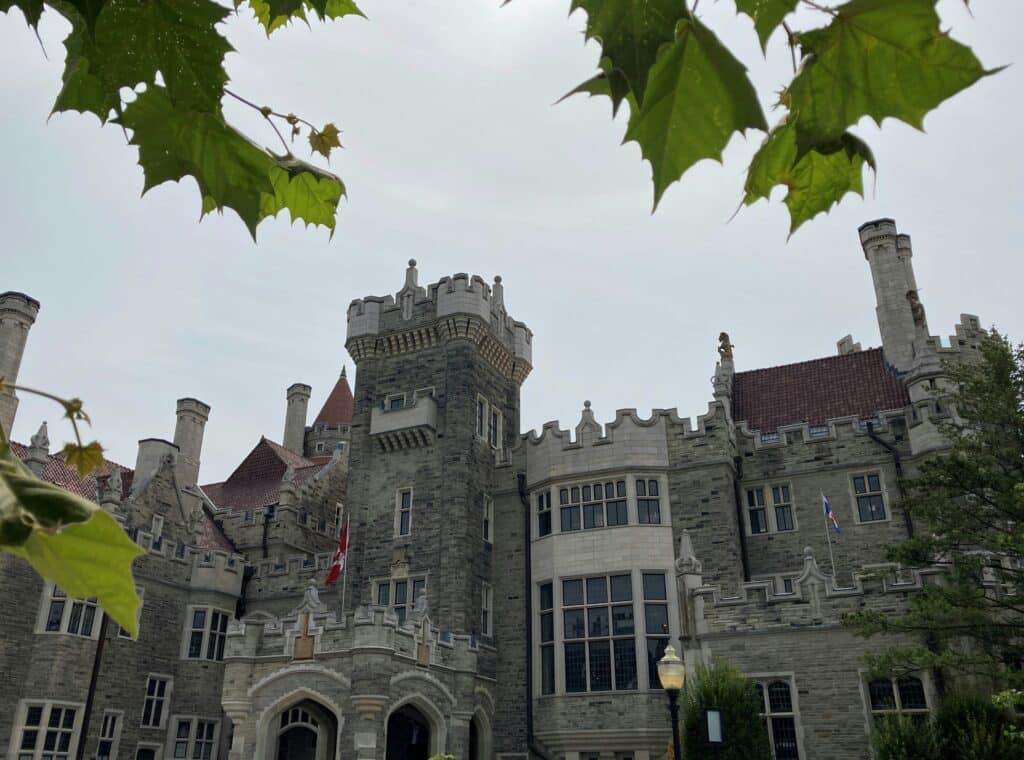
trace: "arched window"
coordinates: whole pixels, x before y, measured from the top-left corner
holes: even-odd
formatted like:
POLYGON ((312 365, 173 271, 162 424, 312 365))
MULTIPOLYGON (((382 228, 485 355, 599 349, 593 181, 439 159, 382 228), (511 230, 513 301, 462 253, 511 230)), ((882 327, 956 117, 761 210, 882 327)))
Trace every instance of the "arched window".
POLYGON ((796 725, 796 713, 793 701, 792 687, 789 681, 778 679, 764 682, 754 682, 762 706, 761 713, 769 734, 770 742, 775 760, 797 760, 801 758, 796 725))

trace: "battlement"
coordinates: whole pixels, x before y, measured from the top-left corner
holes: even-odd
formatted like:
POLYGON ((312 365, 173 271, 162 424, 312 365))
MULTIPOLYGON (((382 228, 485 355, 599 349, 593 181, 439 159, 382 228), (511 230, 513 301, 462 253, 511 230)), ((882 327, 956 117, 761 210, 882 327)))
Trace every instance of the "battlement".
POLYGON ((872 419, 863 419, 857 416, 846 416, 828 419, 822 425, 811 425, 807 423, 796 423, 781 426, 774 432, 764 432, 752 429, 746 421, 740 422, 736 428, 737 438, 745 440, 754 450, 839 440, 867 434, 870 422, 875 432, 890 432, 905 425, 907 420, 906 409, 901 408, 881 411, 872 419))
POLYGON ((415 259, 410 261, 405 286, 393 296, 372 296, 353 300, 348 309, 347 347, 357 362, 369 352, 376 353, 365 341, 387 336, 387 340, 372 346, 390 353, 401 353, 426 348, 456 337, 468 337, 481 341, 487 334, 519 363, 532 367, 532 333, 524 323, 515 320, 506 312, 501 276, 495 277, 493 286, 487 284, 481 276, 459 273, 443 278, 425 288, 419 286, 415 259), (478 325, 474 330, 450 320, 456 316, 465 316, 478 325))

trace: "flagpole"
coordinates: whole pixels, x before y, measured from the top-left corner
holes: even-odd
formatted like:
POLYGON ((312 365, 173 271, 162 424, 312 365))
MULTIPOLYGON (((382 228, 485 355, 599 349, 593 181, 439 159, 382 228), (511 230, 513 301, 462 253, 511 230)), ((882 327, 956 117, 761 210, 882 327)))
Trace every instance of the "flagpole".
POLYGON ((831 542, 831 537, 829 521, 829 516, 824 507, 826 500, 822 491, 821 493, 822 501, 823 516, 825 521, 825 527, 826 537, 832 571, 833 582, 833 586, 837 587, 837 578, 833 550, 831 542))
POLYGON ((351 544, 350 521, 350 517, 346 514, 346 524, 345 528, 346 542, 345 564, 343 570, 343 580, 341 588, 341 618, 344 622, 347 580, 347 572, 349 563, 348 548, 351 544))

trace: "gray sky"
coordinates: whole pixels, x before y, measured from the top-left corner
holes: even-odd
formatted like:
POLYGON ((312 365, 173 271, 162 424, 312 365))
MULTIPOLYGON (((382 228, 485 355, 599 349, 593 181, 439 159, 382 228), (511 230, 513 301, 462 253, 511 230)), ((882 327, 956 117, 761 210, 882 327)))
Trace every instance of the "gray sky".
MULTIPOLYGON (((578 97, 554 107, 552 103, 595 70, 599 48, 582 42, 583 13, 567 18, 568 0, 516 0, 502 9, 498 0, 362 1, 366 19, 288 28, 268 41, 248 16, 231 19, 226 31, 238 52, 227 57, 232 87, 252 100, 341 126, 346 149, 331 162, 350 190, 333 241, 325 231, 289 226, 285 217, 262 224, 257 247, 234 214, 197 221, 200 200, 193 181, 159 187, 140 200, 142 174, 120 131, 76 114, 46 119, 62 72, 64 23, 47 12, 40 30, 49 61, 17 13, 0 17, 0 93, 5 181, 0 184, 0 290, 23 290, 43 302, 22 366, 20 382, 83 398, 111 458, 133 466, 138 438, 172 436, 175 398, 191 394, 213 405, 204 447, 202 481, 223 479, 262 434, 280 441, 287 385, 300 380, 313 385, 313 415, 345 362, 345 311, 352 298, 398 291, 407 258, 418 258, 421 284, 461 271, 505 278, 507 308, 534 330, 534 371, 523 388, 523 429, 554 419, 573 425, 586 398, 604 422, 620 407, 674 407, 692 417, 706 410, 718 331, 730 331, 740 371, 829 355, 848 331, 866 347, 879 344, 870 276, 855 233, 862 221, 889 215, 914 239, 916 273, 933 332, 948 336, 962 311, 1024 339, 1020 291, 1024 226, 1020 129, 1024 75, 1019 65, 981 82, 928 116, 925 135, 890 119, 882 132, 866 121, 855 130, 874 148, 880 169, 876 190, 803 227, 787 245, 788 216, 781 202, 762 202, 728 221, 738 203, 745 169, 762 136, 733 139, 722 165, 705 160, 668 191, 652 217, 650 172, 635 144, 620 146, 626 116, 612 122, 607 99, 578 97)), ((960 0, 942 0, 939 11, 956 38, 973 46, 987 67, 1018 62, 1024 3, 974 3, 972 19, 960 0)), ((704 19, 741 53, 759 87, 771 94, 791 76, 788 51, 777 36, 765 62, 750 24, 729 2, 704 3, 704 19)), ((54 448, 71 435, 50 404, 23 397, 14 432, 23 441, 47 418, 54 448)), ((270 145, 260 120, 227 104, 232 116, 270 145)))

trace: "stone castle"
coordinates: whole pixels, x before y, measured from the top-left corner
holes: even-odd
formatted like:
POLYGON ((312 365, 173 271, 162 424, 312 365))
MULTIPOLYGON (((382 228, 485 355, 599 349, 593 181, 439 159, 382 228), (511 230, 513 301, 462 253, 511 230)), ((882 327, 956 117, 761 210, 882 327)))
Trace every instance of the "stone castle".
MULTIPOLYGON (((520 433, 519 389, 532 370, 532 331, 507 312, 503 284, 460 273, 421 287, 413 260, 396 295, 364 298, 349 306, 346 348, 357 369, 353 391, 344 370, 310 425, 310 386, 289 387, 282 444, 262 437, 224 482, 201 484, 199 460, 210 407, 194 398, 179 399, 173 439, 143 438, 133 469, 110 462, 83 480, 49 449, 46 426, 15 451, 37 475, 86 496, 114 515, 146 553, 133 566, 142 602, 139 640, 131 640, 89 600, 72 600, 7 553, 0 556, 0 747, 19 760, 204 758, 210 760, 421 760, 443 751, 461 760, 661 760, 671 731, 655 663, 671 642, 690 669, 714 658, 727 659, 758 685, 775 758, 867 758, 871 722, 883 713, 926 713, 935 706, 943 683, 932 672, 869 682, 861 658, 887 641, 859 639, 837 622, 848 609, 901 610, 928 576, 884 564, 886 546, 914 533, 899 503, 903 479, 944 444, 935 422, 956 412, 943 403, 943 361, 970 359, 984 333, 976 316, 963 315, 947 348, 930 334, 913 273, 910 239, 884 218, 860 227, 860 240, 874 284, 882 347, 864 350, 847 335, 834 356, 773 368, 737 371, 728 334, 720 335, 711 399, 696 420, 659 408, 647 419, 626 408, 602 425, 587 401, 573 430, 549 422, 539 431, 520 433), (350 524, 351 545, 344 579, 325 590, 324 579, 344 524, 350 524), (826 494, 843 531, 830 562, 821 494, 826 494)), ((0 376, 14 380, 40 304, 24 294, 0 294, 0 376)), ((10 431, 18 399, 0 394, 0 425, 10 431)))

